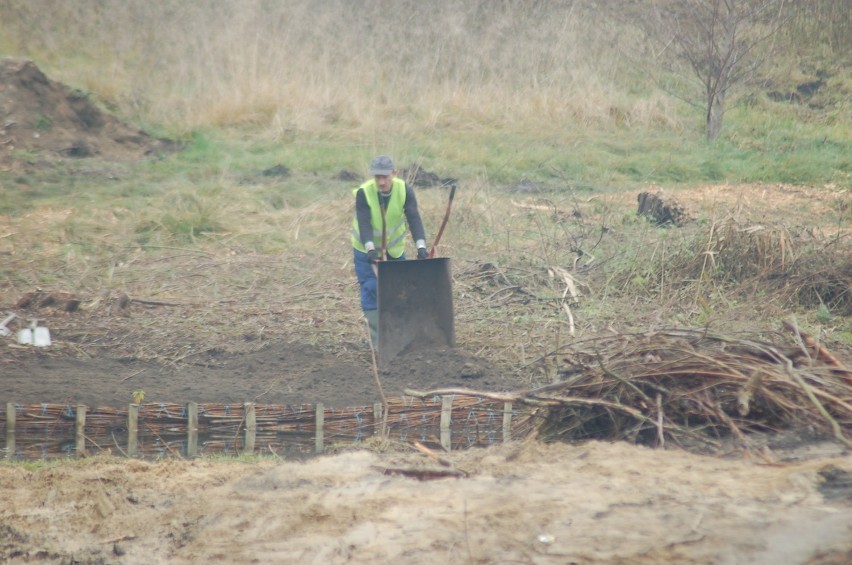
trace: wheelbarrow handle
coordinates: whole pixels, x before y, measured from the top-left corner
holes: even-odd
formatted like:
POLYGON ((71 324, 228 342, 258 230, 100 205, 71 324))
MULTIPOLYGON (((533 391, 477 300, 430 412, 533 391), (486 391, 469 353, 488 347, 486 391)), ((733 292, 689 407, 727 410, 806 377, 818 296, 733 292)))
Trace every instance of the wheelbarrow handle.
POLYGON ((380 206, 382 225, 381 244, 380 261, 385 259, 386 254, 387 250, 387 230, 386 209, 380 198, 380 206))

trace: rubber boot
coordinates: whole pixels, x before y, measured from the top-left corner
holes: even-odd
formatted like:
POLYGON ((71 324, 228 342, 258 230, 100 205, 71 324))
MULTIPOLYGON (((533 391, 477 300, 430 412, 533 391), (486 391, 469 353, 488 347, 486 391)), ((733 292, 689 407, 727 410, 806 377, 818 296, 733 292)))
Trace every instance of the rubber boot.
POLYGON ((364 314, 368 322, 370 333, 370 338, 373 348, 378 352, 378 311, 374 309, 375 310, 364 310, 364 314))

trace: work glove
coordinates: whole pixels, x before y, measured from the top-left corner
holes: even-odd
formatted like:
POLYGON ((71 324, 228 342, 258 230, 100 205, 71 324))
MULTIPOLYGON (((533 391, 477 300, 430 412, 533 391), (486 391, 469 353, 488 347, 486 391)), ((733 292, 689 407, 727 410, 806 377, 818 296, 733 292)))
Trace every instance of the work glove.
POLYGON ((379 254, 377 250, 375 249, 371 249, 367 251, 368 260, 372 263, 377 263, 379 260, 379 254))
POLYGON ((429 255, 427 249, 425 248, 418 248, 417 251, 417 258, 420 259, 427 259, 429 255))

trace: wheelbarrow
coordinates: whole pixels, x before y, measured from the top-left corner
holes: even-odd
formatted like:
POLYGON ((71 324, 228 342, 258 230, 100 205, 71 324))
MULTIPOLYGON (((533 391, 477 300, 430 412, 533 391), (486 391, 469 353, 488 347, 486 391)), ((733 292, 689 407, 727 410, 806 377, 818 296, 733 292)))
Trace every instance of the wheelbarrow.
MULTIPOLYGON (((447 207, 441 224, 427 259, 388 261, 382 261, 377 264, 378 295, 378 364, 385 367, 399 356, 415 350, 424 350, 455 346, 452 294, 452 283, 449 258, 436 258, 436 251, 449 218, 457 186, 452 182, 447 207)), ((386 240, 385 212, 382 208, 382 258, 385 254, 386 240)))
POLYGON ((378 349, 379 365, 386 367, 396 358, 412 351, 455 347, 452 283, 449 257, 413 260, 383 261, 378 263, 378 349))

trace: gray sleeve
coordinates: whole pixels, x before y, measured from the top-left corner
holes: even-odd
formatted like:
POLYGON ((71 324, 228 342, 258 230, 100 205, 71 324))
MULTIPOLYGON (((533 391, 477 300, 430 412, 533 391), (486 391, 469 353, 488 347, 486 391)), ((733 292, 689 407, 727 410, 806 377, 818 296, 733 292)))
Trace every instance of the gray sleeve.
POLYGON ((414 241, 421 240, 425 240, 425 229, 420 215, 414 190, 410 187, 406 185, 406 200, 404 210, 405 216, 414 241))
POLYGON ((365 243, 373 240, 373 230, 371 216, 371 211, 368 204, 363 190, 358 190, 356 194, 356 217, 358 222, 360 238, 362 243, 365 243))

